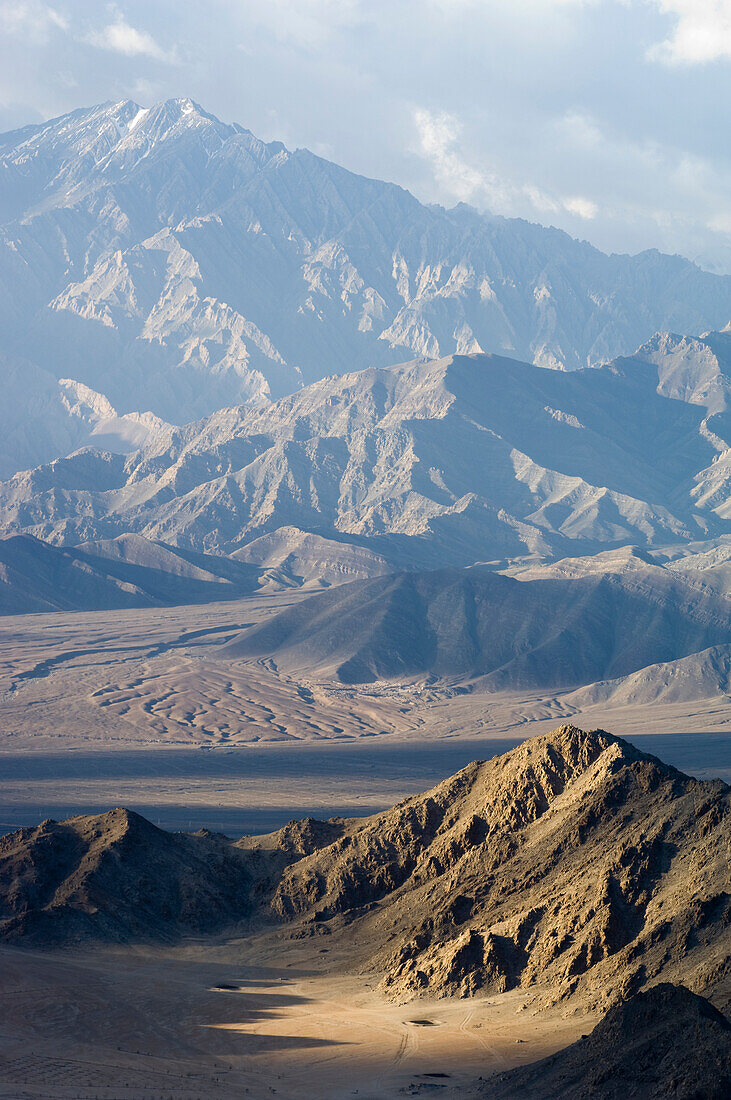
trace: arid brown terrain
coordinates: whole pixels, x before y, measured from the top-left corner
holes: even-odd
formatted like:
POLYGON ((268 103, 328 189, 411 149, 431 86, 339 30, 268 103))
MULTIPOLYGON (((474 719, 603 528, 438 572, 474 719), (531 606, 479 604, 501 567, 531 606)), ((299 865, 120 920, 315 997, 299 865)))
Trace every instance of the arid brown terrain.
MULTIPOLYGON (((731 990, 731 902, 728 878, 728 830, 731 793, 725 783, 694 780, 608 733, 563 726, 486 763, 476 762, 429 791, 370 818, 293 821, 273 834, 234 841, 211 833, 169 834, 125 809, 26 829, 0 839, 0 914, 8 987, 21 1011, 6 1017, 5 1059, 39 1024, 19 976, 48 974, 52 1002, 88 973, 89 991, 102 998, 111 972, 124 1016, 137 994, 143 1007, 137 1033, 174 1098, 215 1094, 211 1081, 226 1082, 222 1097, 250 1087, 252 1095, 312 1096, 313 1080, 322 1097, 416 1095, 432 1084, 444 1084, 444 1096, 464 1095, 497 1071, 503 1096, 516 1096, 508 1070, 567 1045, 609 1008, 607 1022, 580 1049, 602 1060, 602 1043, 630 1018, 638 993, 660 982, 680 983, 727 1009, 731 990), (165 1024, 197 1059, 199 1089, 186 1093, 163 1056, 155 1020, 160 979, 188 988, 189 1006, 176 1024, 165 1024), (353 1088, 342 1091, 342 1059, 350 1060, 353 1088), (191 1040, 201 1026, 215 1028, 216 1041, 191 1040), (210 973, 207 1001, 191 976, 210 973), (314 1055, 326 1039, 336 1044, 326 1058, 314 1055), (284 1043, 280 1029, 293 1027, 299 1038, 284 1043), (394 1061, 382 1060, 392 1041, 394 1061)), ((134 1074, 109 1050, 95 1022, 85 1034, 113 1087, 127 1071, 137 1083, 129 1096, 151 1098, 136 1056, 134 1074)), ((44 1033, 48 1065, 80 1041, 78 1030, 68 1020, 44 1033)), ((551 1081, 577 1080, 575 1096, 586 1095, 572 1049, 551 1065, 551 1081)), ((718 1015, 690 1003, 700 1036, 727 1035, 718 1015)), ((49 1079, 17 1059, 8 1061, 10 1081, 49 1079)), ((87 1097, 86 1086, 75 1091, 6 1093, 0 1095, 87 1097)), ((652 1020, 642 1055, 652 1069, 652 1020)), ((87 1018, 87 993, 76 992, 81 1020, 87 1018)))
POLYGON ((404 1100, 727 1100, 731 1093, 731 228, 725 133, 731 100, 718 81, 731 56, 731 0, 624 3, 275 0, 207 5, 0 0, 0 1032, 0 1100, 404 1100))
POLYGON ((686 981, 699 990, 712 989, 729 971, 731 896, 728 891, 728 834, 731 794, 725 783, 695 781, 607 733, 564 726, 487 763, 475 762, 432 790, 369 819, 294 822, 269 837, 230 841, 220 834, 168 834, 126 809, 42 825, 0 838, 3 938, 15 942, 71 942, 87 936, 108 940, 164 939, 243 923, 278 925, 282 936, 333 935, 347 944, 354 964, 378 976, 390 998, 407 1000, 424 993, 462 996, 548 986, 552 1002, 581 995, 600 1005, 633 992, 661 974, 686 981))
POLYGON ((579 995, 599 1005, 631 993, 662 973, 686 980, 696 989, 712 989, 728 972, 731 961, 731 895, 728 890, 728 839, 731 793, 725 784, 694 781, 602 731, 587 733, 566 725, 487 763, 474 763, 430 792, 345 831, 343 837, 288 867, 275 893, 272 906, 283 918, 309 922, 313 930, 340 929, 360 953, 368 944, 370 969, 376 970, 390 996, 406 999, 425 993, 460 996, 548 986, 544 997, 553 1002, 579 995))

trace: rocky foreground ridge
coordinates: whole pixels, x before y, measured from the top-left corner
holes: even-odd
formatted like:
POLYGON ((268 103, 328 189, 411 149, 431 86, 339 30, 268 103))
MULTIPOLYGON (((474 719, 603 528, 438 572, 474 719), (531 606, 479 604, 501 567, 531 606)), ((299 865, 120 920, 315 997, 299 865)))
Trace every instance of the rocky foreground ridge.
POLYGON ((728 831, 731 794, 726 784, 698 782, 606 733, 564 726, 487 763, 475 762, 434 789, 360 824, 333 844, 287 868, 271 903, 285 919, 309 919, 313 926, 355 927, 354 942, 365 946, 363 964, 381 973, 384 990, 404 1001, 421 993, 468 996, 476 992, 497 993, 518 987, 545 991, 545 1000, 554 1001, 580 993, 598 1004, 628 994, 660 975, 683 979, 696 989, 710 989, 731 966, 731 897, 728 878, 728 831))
POLYGON ((13 942, 70 942, 86 935, 120 941, 218 930, 239 921, 286 936, 330 935, 341 946, 349 965, 379 976, 388 996, 405 1001, 423 994, 465 996, 524 988, 544 1004, 577 997, 596 1008, 626 997, 659 978, 683 982, 696 991, 713 991, 731 970, 731 897, 728 868, 731 791, 724 783, 694 780, 607 733, 564 726, 488 762, 475 762, 438 786, 371 818, 293 823, 271 836, 234 841, 208 834, 170 835, 124 810, 26 829, 0 839, 0 935, 13 942))
POLYGON ((662 983, 611 1009, 591 1034, 547 1059, 485 1080, 477 1094, 490 1100, 620 1100, 651 1100, 669 1097, 679 1100, 723 1100, 731 1094, 731 1024, 712 1004, 681 986, 662 983))

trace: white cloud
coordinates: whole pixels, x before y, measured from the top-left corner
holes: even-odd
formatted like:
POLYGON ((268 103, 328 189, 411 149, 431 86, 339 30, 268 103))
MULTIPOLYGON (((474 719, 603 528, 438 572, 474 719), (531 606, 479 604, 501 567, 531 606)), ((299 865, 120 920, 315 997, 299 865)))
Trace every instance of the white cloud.
POLYGON ((4 33, 36 43, 41 43, 46 41, 50 32, 54 30, 68 30, 68 23, 64 16, 48 5, 35 0, 0 0, 0 30, 4 33))
POLYGON ((148 33, 138 30, 126 22, 123 16, 119 15, 114 21, 98 31, 90 32, 85 38, 86 42, 101 49, 109 50, 130 57, 141 56, 168 62, 174 59, 172 54, 164 51, 148 33))
POLYGON ((662 13, 675 18, 675 25, 671 36, 652 47, 649 52, 650 58, 670 64, 698 64, 731 57, 731 0, 652 0, 662 13))
POLYGON ((682 251, 693 257, 705 249, 712 253, 715 247, 727 250, 730 242, 717 239, 731 236, 731 173, 727 163, 649 138, 632 140, 622 133, 601 127, 590 115, 569 112, 556 120, 551 132, 555 145, 580 168, 584 179, 591 179, 596 190, 597 209, 591 210, 592 203, 582 211, 584 200, 566 200, 565 206, 581 217, 602 220, 611 233, 626 232, 634 225, 644 233, 652 226, 657 231, 656 242, 665 249, 682 251))
POLYGON ((47 118, 82 104, 129 96, 145 103, 186 93, 224 119, 240 121, 262 137, 313 148, 360 173, 395 180, 422 199, 452 205, 461 199, 479 208, 553 224, 611 251, 656 246, 697 256, 703 248, 731 248, 731 169, 724 135, 731 124, 731 107, 719 87, 729 55, 729 0, 415 0, 209 0, 205 3, 139 0, 0 0, 0 129, 47 118), (656 44, 649 64, 646 50, 656 44))
POLYGON ((558 124, 563 136, 574 146, 584 150, 600 148, 604 140, 603 136, 594 119, 585 113, 575 110, 571 110, 562 117, 558 124))
POLYGON ((514 14, 529 11, 549 10, 556 8, 583 7, 601 2, 601 0, 426 0, 430 6, 443 10, 448 13, 461 9, 497 8, 502 7, 514 14))
POLYGON ((244 0, 244 10, 255 25, 265 28, 279 40, 293 42, 302 47, 313 49, 321 46, 331 39, 336 30, 351 27, 368 14, 368 5, 361 0, 244 0))
POLYGON ((462 130, 462 125, 456 117, 446 112, 433 113, 425 109, 416 109, 413 114, 419 142, 418 150, 432 165, 438 183, 458 201, 471 201, 498 183, 495 177, 479 171, 468 164, 454 148, 462 130))
POLYGON ((596 203, 584 197, 579 196, 563 199, 564 208, 570 213, 574 214, 583 220, 592 220, 598 215, 598 207, 596 203))
POLYGON ((568 213, 583 220, 592 220, 599 212, 596 202, 582 196, 561 197, 552 195, 531 183, 515 183, 498 175, 490 169, 476 167, 464 158, 457 147, 463 128, 458 118, 446 112, 433 113, 425 109, 417 109, 413 115, 418 137, 417 151, 430 162, 439 188, 453 200, 473 203, 501 214, 522 214, 527 206, 542 215, 568 213))

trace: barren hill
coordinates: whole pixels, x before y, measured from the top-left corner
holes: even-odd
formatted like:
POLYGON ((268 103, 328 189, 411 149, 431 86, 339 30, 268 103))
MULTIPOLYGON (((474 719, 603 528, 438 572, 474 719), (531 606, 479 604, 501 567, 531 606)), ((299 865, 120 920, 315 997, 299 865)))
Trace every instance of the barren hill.
POLYGON ((90 610, 163 606, 170 604, 189 604, 233 599, 256 590, 260 574, 257 567, 207 555, 181 552, 136 535, 129 535, 72 548, 57 547, 29 535, 13 535, 0 539, 0 615, 45 611, 90 610))
POLYGON ((683 987, 662 983, 612 1008, 591 1034, 542 1061, 485 1080, 478 1094, 492 1100, 618 1100, 661 1100, 668 1097, 680 1100, 725 1100, 731 1093, 731 1026, 728 1020, 708 1002, 683 987))
POLYGON ((88 938, 115 942, 173 939, 185 934, 208 934, 245 920, 267 903, 287 863, 330 843, 344 831, 341 821, 295 820, 267 838, 244 838, 236 844, 224 835, 202 830, 192 834, 166 832, 131 810, 118 808, 99 815, 82 815, 59 822, 48 820, 36 827, 0 836, 0 939, 21 944, 56 945, 88 938))
POLYGON ((129 810, 115 809, 101 815, 76 817, 60 823, 48 820, 37 827, 0 837, 0 934, 4 940, 44 944, 65 943, 88 937, 114 941, 141 939, 168 939, 183 933, 211 932, 245 918, 250 913, 252 876, 247 855, 220 836, 169 834, 129 810))
POLYGON ((731 895, 728 872, 731 790, 721 782, 697 782, 607 733, 564 726, 487 763, 475 762, 430 791, 368 819, 294 822, 272 836, 231 841, 222 836, 167 834, 124 809, 28 829, 0 839, 0 913, 2 937, 20 943, 60 943, 86 936, 122 941, 209 932, 248 919, 276 939, 328 935, 345 967, 377 977, 388 997, 401 1001, 426 996, 489 994, 520 988, 539 1006, 569 999, 598 1008, 628 996, 657 979, 680 981, 697 991, 711 991, 731 974, 731 895))
POLYGON ((311 597, 248 631, 225 648, 228 655, 268 656, 295 674, 335 678, 349 684, 426 675, 452 679, 481 677, 483 686, 490 689, 549 687, 559 689, 622 677, 659 662, 675 661, 713 646, 725 646, 731 638, 731 602, 724 591, 692 583, 683 575, 639 558, 636 569, 613 573, 605 567, 579 576, 557 575, 519 581, 484 568, 401 574, 352 583, 311 597))
POLYGON ((494 993, 520 987, 534 991, 546 1003, 576 995, 598 1005, 629 994, 659 975, 701 990, 712 988, 731 968, 731 896, 728 877, 731 792, 722 782, 699 783, 606 733, 564 726, 489 762, 472 764, 431 791, 356 825, 337 841, 288 867, 273 898, 274 910, 286 919, 340 931, 363 967, 380 975, 389 994, 404 1001, 419 995, 494 993))

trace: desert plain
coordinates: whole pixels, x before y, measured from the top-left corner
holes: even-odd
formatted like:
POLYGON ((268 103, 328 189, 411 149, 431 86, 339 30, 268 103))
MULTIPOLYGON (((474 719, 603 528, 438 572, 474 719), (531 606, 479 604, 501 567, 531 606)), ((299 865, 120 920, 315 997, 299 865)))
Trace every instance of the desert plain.
POLYGON ((167 828, 212 828, 235 835, 272 830, 294 816, 367 815, 434 784, 475 759, 488 758, 567 721, 589 728, 607 728, 695 777, 731 779, 731 711, 725 696, 655 705, 576 705, 570 692, 486 692, 425 677, 354 686, 290 676, 271 660, 233 657, 221 650, 242 630, 309 596, 307 589, 209 605, 163 609, 23 615, 0 618, 0 701, 5 726, 0 758, 0 826, 3 830, 123 804, 167 828))

